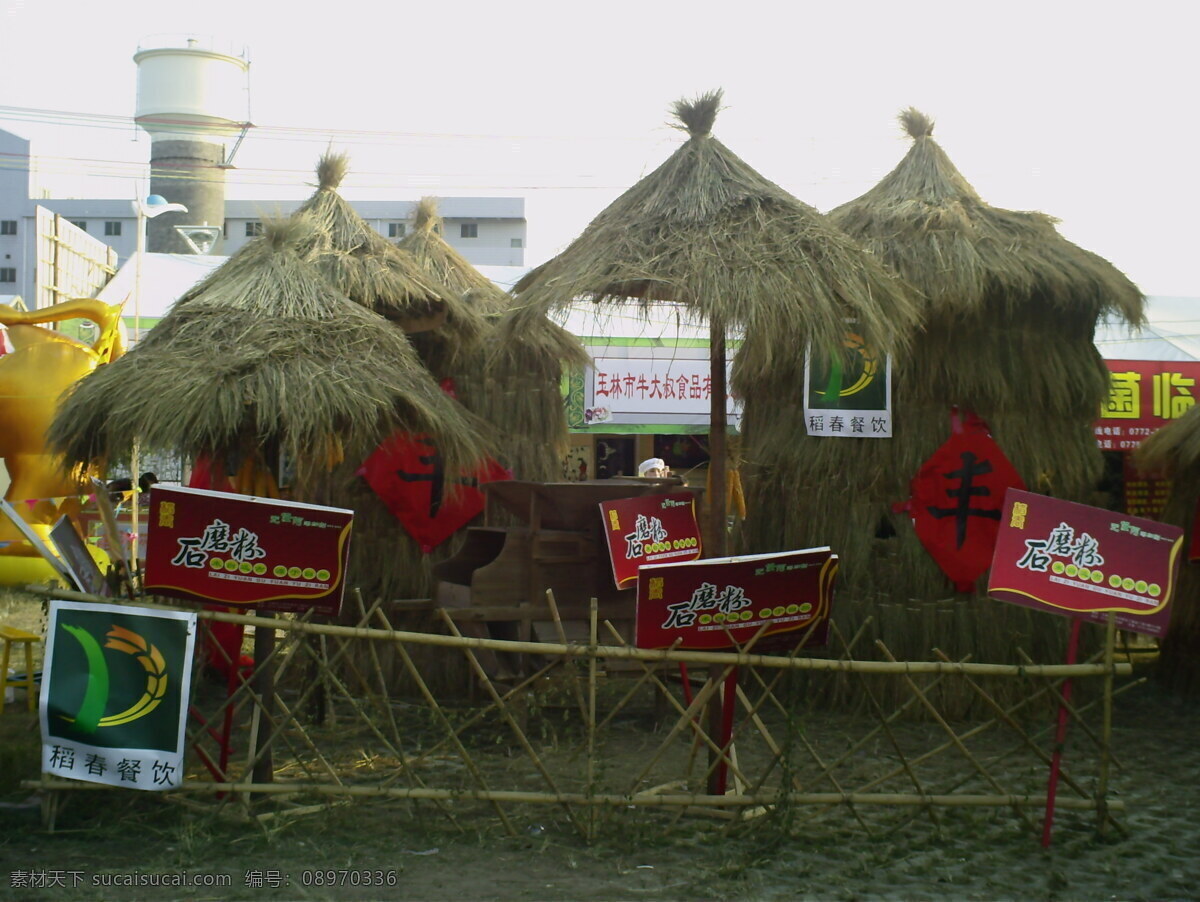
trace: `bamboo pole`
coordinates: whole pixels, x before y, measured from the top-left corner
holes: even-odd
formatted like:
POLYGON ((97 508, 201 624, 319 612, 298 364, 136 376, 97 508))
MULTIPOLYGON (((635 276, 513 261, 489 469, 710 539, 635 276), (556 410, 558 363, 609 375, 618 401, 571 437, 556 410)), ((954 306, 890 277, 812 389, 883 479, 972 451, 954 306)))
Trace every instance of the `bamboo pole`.
MULTIPOLYGON (((926 694, 911 677, 905 676, 904 681, 920 703, 942 729, 946 732, 955 748, 963 755, 975 770, 996 793, 1003 793, 1003 787, 969 750, 955 731, 946 721, 939 710, 928 698, 926 694)), ((878 639, 875 644, 883 653, 888 660, 895 661, 896 659, 882 639, 878 639)), ((1013 810, 1025 820, 1030 829, 1034 829, 1034 823, 1018 807, 1013 810)))
MULTIPOLYGON (((554 794, 560 794, 557 784, 528 739, 526 734, 496 689, 493 683, 471 649, 462 649, 470 666, 491 698, 493 703, 511 730, 521 747, 554 794)), ((589 831, 576 818, 573 809, 566 805, 565 809, 568 818, 586 840, 590 838, 589 831)), ((443 609, 438 609, 438 614, 452 634, 458 635, 457 627, 443 609)))
MULTIPOLYGON (((548 588, 545 593, 548 607, 552 616, 556 634, 559 644, 565 646, 569 644, 567 640, 554 593, 552 588, 548 588)), ((570 682, 581 716, 586 718, 586 704, 580 682, 578 672, 572 667, 570 682)))
MULTIPOLYGON (((691 650, 643 649, 630 646, 596 646, 595 657, 662 663, 695 663, 765 668, 875 674, 951 673, 1008 677, 1083 677, 1102 676, 1106 671, 1105 664, 1045 665, 1031 664, 1018 665, 975 663, 949 663, 937 661, 911 661, 891 662, 808 658, 691 650)), ((289 621, 200 609, 198 618, 255 626, 270 626, 282 631, 314 632, 345 637, 455 648, 469 647, 548 656, 587 658, 593 650, 586 646, 467 637, 458 638, 439 634, 289 621)), ((33 593, 51 597, 113 603, 114 599, 42 587, 26 586, 33 593)), ((1133 673, 1132 664, 1116 661, 1111 668, 1113 675, 1127 676, 1133 673)), ((139 602, 143 606, 155 606, 139 602)))
MULTIPOLYGON (((960 807, 1042 807, 1046 801, 1044 796, 964 795, 921 795, 897 793, 866 794, 856 793, 788 793, 773 795, 723 795, 638 793, 631 795, 488 790, 454 789, 386 788, 374 786, 339 786, 335 784, 235 783, 215 784, 186 783, 163 794, 221 791, 242 793, 285 794, 309 793, 336 796, 484 801, 499 803, 564 804, 628 807, 665 807, 684 806, 728 808, 755 807, 782 803, 825 806, 837 804, 960 807)), ((121 789, 92 783, 45 779, 21 781, 21 787, 48 791, 121 789)), ((1095 810, 1095 800, 1068 798, 1059 801, 1059 807, 1080 810, 1095 810)), ((1125 811, 1124 800, 1110 800, 1109 808, 1125 811)))
POLYGON ((1109 776, 1111 735, 1112 731, 1112 701, 1113 679, 1111 667, 1114 662, 1115 628, 1115 612, 1109 612, 1106 619, 1106 629, 1104 655, 1104 662, 1110 671, 1105 675, 1103 683, 1102 730, 1101 754, 1096 796, 1098 819, 1098 831, 1101 836, 1106 836, 1109 820, 1107 816, 1106 800, 1109 776))
MULTIPOLYGON (((968 684, 994 713, 998 721, 1009 727, 1021 740, 1024 747, 1033 753, 1046 765, 1050 765, 1050 756, 1030 737, 1028 733, 995 698, 974 680, 966 678, 968 684)), ((1060 779, 1081 797, 1088 797, 1086 790, 1064 770, 1060 768, 1060 779)), ((1124 828, 1109 816, 1105 816, 1105 823, 1111 820, 1123 834, 1124 828)), ((949 660, 941 650, 935 648, 934 652, 944 659, 949 660)))
MULTIPOLYGON (((396 774, 386 782, 390 782, 402 776, 408 777, 409 783, 424 787, 425 783, 416 772, 414 765, 411 769, 402 749, 403 744, 395 717, 389 699, 389 694, 380 660, 374 643, 368 642, 368 648, 380 689, 380 705, 383 709, 390 725, 399 764, 396 774)), ((434 801, 438 808, 458 831, 465 834, 465 830, 442 801, 434 801)), ((367 610, 360 591, 356 587, 353 592, 360 615, 360 622, 366 622, 370 615, 367 610)), ((383 601, 380 597, 373 603, 371 611, 377 609, 383 601)), ((413 810, 420 817, 422 809, 414 801, 413 810)))
MULTIPOLYGON (((449 719, 428 686, 412 659, 403 643, 397 643, 396 647, 404 666, 436 718, 445 730, 467 769, 484 792, 489 792, 485 778, 478 768, 474 760, 455 732, 449 719)), ((497 814, 510 836, 517 836, 517 832, 499 805, 492 802, 497 814)), ((391 627, 383 610, 376 610, 376 616, 383 621, 385 625, 391 627)))

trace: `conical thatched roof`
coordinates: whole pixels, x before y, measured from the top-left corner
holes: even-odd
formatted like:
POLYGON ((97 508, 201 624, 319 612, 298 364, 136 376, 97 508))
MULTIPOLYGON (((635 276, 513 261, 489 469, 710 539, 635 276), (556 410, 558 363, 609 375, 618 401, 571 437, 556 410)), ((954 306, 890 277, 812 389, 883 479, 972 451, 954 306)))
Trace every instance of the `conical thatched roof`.
POLYGON ((412 230, 395 244, 410 255, 427 275, 467 302, 475 310, 485 315, 500 313, 510 305, 508 295, 483 275, 444 239, 436 198, 424 197, 417 203, 412 230))
POLYGON ((514 289, 519 302, 533 305, 560 304, 581 298, 612 304, 632 299, 685 302, 713 323, 742 327, 747 337, 738 358, 746 374, 767 375, 779 355, 790 356, 809 339, 821 349, 841 347, 848 316, 857 320, 859 330, 877 347, 886 350, 901 345, 918 317, 915 304, 890 275, 855 243, 817 212, 756 172, 710 134, 722 95, 718 91, 675 104, 673 112, 689 139, 662 164, 607 207, 562 253, 526 276, 514 289))
POLYGON ((360 454, 396 428, 434 434, 444 455, 453 466, 478 459, 482 443, 472 419, 441 390, 422 365, 402 331, 336 292, 298 249, 312 244, 311 226, 301 219, 269 224, 264 237, 248 244, 184 298, 133 351, 77 383, 62 403, 47 439, 71 464, 124 457, 136 440, 144 447, 195 455, 253 448, 276 442, 297 460, 324 459, 331 446, 360 454))
POLYGON ((477 340, 481 329, 480 318, 457 293, 438 283, 408 255, 371 228, 337 191, 348 169, 348 157, 327 152, 318 162, 318 189, 293 215, 310 217, 317 229, 313 246, 316 264, 335 288, 349 298, 412 332, 428 331, 431 327, 441 330, 458 342, 467 343, 477 340))
POLYGON ((932 137, 934 123, 928 116, 910 107, 898 116, 913 145, 895 169, 865 194, 828 214, 837 225, 862 242, 926 297, 933 312, 961 312, 978 309, 989 298, 1020 306, 1035 304, 1082 315, 1093 323, 1100 314, 1112 310, 1134 324, 1143 320, 1143 296, 1133 283, 1106 260, 1069 242, 1056 231, 1054 218, 1038 212, 1014 212, 985 203, 932 137))
POLYGON ((902 161, 870 191, 830 212, 830 218, 889 265, 925 299, 925 332, 898 374, 911 398, 968 407, 986 418, 1025 412, 1032 400, 1049 415, 1090 420, 1108 392, 1108 372, 1091 340, 1099 316, 1112 311, 1133 324, 1143 321, 1144 297, 1134 284, 1108 261, 1069 242, 1056 231, 1054 219, 1042 213, 1007 211, 985 203, 932 137, 933 121, 911 107, 898 117, 914 143, 902 161))

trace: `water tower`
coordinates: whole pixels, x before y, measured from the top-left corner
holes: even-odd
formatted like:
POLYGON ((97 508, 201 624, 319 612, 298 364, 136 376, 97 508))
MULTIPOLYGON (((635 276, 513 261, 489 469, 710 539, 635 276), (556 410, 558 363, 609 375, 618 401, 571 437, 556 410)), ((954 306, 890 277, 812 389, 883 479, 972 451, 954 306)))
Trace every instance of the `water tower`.
MULTIPOLYGON (((141 43, 133 59, 138 67, 136 122, 151 136, 150 194, 163 196, 168 202, 184 204, 190 212, 166 214, 147 221, 147 249, 151 252, 189 253, 195 251, 176 230, 176 226, 223 226, 224 220, 226 169, 230 168, 233 154, 249 126, 248 56, 244 48, 236 50, 201 38, 157 36, 141 43)), ((219 242, 207 252, 219 253, 219 242)))

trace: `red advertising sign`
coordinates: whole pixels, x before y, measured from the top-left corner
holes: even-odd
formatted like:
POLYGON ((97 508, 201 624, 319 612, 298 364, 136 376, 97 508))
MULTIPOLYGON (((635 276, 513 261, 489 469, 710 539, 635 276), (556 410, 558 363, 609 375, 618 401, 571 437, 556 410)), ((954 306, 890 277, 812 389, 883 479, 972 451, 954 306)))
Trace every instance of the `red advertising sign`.
POLYGON ((1200 361, 1150 361, 1113 359, 1105 361, 1110 371, 1110 394, 1094 427, 1097 440, 1103 450, 1134 450, 1154 431, 1181 416, 1194 405, 1200 380, 1200 361))
POLYGON ((990 575, 988 594, 997 599, 1052 612, 1079 615, 1102 623, 1107 612, 1117 612, 1117 627, 1154 636, 1164 635, 1169 619, 1169 605, 1175 588, 1183 541, 1183 529, 1166 524, 1018 490, 1008 490, 990 575))
MULTIPOLYGON (((762 638, 814 628, 809 644, 823 644, 826 639, 833 584, 839 560, 827 547, 795 551, 695 561, 679 564, 644 565, 638 573, 635 643, 640 648, 720 649, 737 647, 762 633, 762 638)), ((756 651, 780 645, 779 640, 757 643, 756 651)))
POLYGON ((193 488, 155 485, 151 491, 145 579, 146 591, 174 597, 233 605, 257 605, 261 610, 308 611, 335 617, 340 609, 346 575, 353 511, 193 488))
POLYGON ((699 558, 702 552, 700 530, 696 517, 694 496, 686 491, 662 495, 647 495, 599 503, 617 589, 627 588, 637 580, 639 568, 644 564, 689 561, 699 558))

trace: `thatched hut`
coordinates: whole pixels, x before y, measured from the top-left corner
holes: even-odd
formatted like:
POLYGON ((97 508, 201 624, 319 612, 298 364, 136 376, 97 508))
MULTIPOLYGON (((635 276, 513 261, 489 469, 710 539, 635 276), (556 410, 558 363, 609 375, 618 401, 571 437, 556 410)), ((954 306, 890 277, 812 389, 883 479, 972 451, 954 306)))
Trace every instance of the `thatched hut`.
POLYGON ((748 503, 757 516, 747 523, 747 544, 754 551, 828 543, 842 555, 840 617, 852 631, 869 616, 895 653, 905 658, 926 659, 935 643, 952 656, 974 652, 978 660, 1012 660, 1013 643, 1038 632, 1028 611, 966 595, 955 600, 952 585, 920 543, 908 514, 892 507, 910 497, 910 482, 933 452, 951 435, 953 411, 980 416, 1029 489, 1089 503, 1103 464, 1091 425, 1108 393, 1108 372, 1091 340, 1098 316, 1112 310, 1134 323, 1142 319, 1143 294, 1110 263, 1064 239, 1044 213, 1003 211, 984 202, 932 138, 933 122, 913 109, 899 117, 914 144, 898 166, 866 194, 830 212, 830 220, 864 245, 921 295, 925 327, 906 352, 893 357, 893 437, 886 439, 812 437, 806 433, 801 398, 785 398, 751 373, 734 373, 747 403, 743 423, 751 466, 748 503))
MULTIPOLYGON (((688 139, 663 163, 604 209, 562 253, 532 272, 514 287, 518 303, 536 309, 583 299, 602 305, 667 301, 688 304, 710 323, 712 339, 712 414, 710 438, 714 496, 723 498, 725 395, 724 344, 728 328, 744 330, 745 340, 737 358, 744 370, 766 380, 808 342, 822 349, 840 347, 847 317, 856 319, 862 331, 881 347, 901 347, 917 318, 916 304, 873 258, 819 214, 758 173, 711 135, 722 94, 718 91, 674 104, 675 126, 685 132, 688 139)), ((715 511, 710 548, 720 554, 724 537, 724 506, 709 505, 715 511)))
MULTIPOLYGON (((338 192, 349 166, 345 154, 326 153, 317 164, 317 190, 292 216, 315 224, 308 250, 325 280, 351 300, 383 316, 394 325, 396 334, 412 347, 428 378, 447 387, 469 362, 482 354, 486 326, 482 312, 462 293, 441 283, 434 273, 373 229, 338 192)), ((359 585, 368 597, 403 598, 428 597, 431 586, 430 558, 406 532, 385 505, 358 473, 366 453, 349 458, 332 473, 327 491, 334 502, 355 509, 358 528, 352 551, 352 567, 359 576, 359 585)), ((481 438, 488 434, 487 426, 445 393, 460 418, 469 419, 481 438)))
POLYGON ((362 454, 396 428, 435 434, 446 457, 462 466, 480 459, 484 443, 474 423, 439 387, 422 365, 401 330, 332 289, 303 250, 314 242, 311 225, 301 219, 267 225, 263 238, 250 243, 177 302, 153 331, 130 352, 78 382, 64 399, 48 434, 49 445, 71 465, 123 459, 137 441, 145 448, 195 456, 261 455, 266 449, 285 451, 300 465, 320 468, 342 456, 362 454))
MULTIPOLYGON (((461 397, 466 405, 496 427, 497 454, 518 480, 553 481, 561 478, 561 460, 568 450, 568 433, 560 381, 565 368, 585 366, 590 360, 579 339, 545 316, 544 312, 513 304, 513 299, 471 265, 444 239, 435 199, 423 198, 418 205, 412 231, 397 244, 437 281, 453 291, 487 319, 482 352, 464 363, 460 375, 461 397)), ((418 343, 439 341, 435 332, 428 339, 423 335, 412 337, 418 343)))
MULTIPOLYGON (((1192 407, 1183 416, 1153 433, 1134 454, 1134 462, 1141 471, 1171 478, 1171 491, 1161 518, 1166 522, 1183 527, 1189 548, 1196 548, 1196 514, 1200 500, 1200 408, 1192 407)), ((1186 561, 1182 563, 1169 631, 1160 644, 1158 675, 1164 683, 1182 694, 1193 697, 1200 696, 1200 596, 1200 566, 1186 561)))

